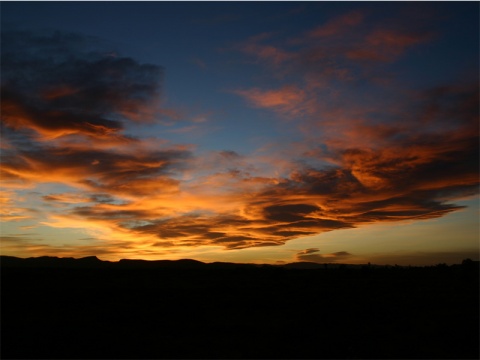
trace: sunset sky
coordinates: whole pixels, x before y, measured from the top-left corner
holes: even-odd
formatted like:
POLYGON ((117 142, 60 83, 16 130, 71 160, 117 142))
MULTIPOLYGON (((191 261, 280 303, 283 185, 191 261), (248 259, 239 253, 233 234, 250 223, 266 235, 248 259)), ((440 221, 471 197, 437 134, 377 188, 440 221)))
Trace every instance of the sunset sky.
POLYGON ((1 254, 23 257, 40 256, 82 257, 94 255, 103 260, 189 258, 207 262, 219 261, 281 264, 296 261, 414 265, 449 264, 479 257, 479 2, 1 2, 1 254))

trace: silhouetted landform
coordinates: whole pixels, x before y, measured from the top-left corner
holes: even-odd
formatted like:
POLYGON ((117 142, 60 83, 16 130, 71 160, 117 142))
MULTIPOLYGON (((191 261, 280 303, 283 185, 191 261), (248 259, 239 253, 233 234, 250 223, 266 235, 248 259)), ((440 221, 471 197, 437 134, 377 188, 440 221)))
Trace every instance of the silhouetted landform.
MULTIPOLYGON (((29 267, 44 268, 48 267, 55 268, 107 268, 140 269, 170 268, 189 269, 212 268, 222 269, 270 267, 280 267, 305 269, 324 268, 326 265, 310 262, 298 262, 281 265, 238 263, 221 262, 205 263, 195 260, 190 259, 170 260, 151 260, 129 259, 122 259, 118 262, 102 261, 95 256, 91 256, 77 259, 73 258, 63 258, 46 256, 27 258, 26 259, 9 256, 0 256, 0 262, 3 267, 29 267)), ((339 266, 336 264, 330 264, 331 267, 339 266)), ((349 266, 354 267, 357 265, 350 265, 349 266)))
MULTIPOLYGON (((196 260, 191 259, 169 260, 152 260, 130 259, 122 259, 117 262, 103 261, 94 256, 90 256, 76 259, 71 257, 64 258, 48 256, 25 258, 21 258, 10 256, 0 256, 0 266, 5 267, 49 268, 108 268, 131 269, 151 269, 160 268, 183 269, 203 269, 207 268, 216 269, 237 269, 260 268, 312 269, 346 269, 385 268, 393 267, 390 265, 354 264, 303 262, 296 262, 278 265, 266 264, 240 263, 220 262, 206 263, 196 260)), ((480 262, 467 259, 462 263, 462 266, 478 267, 480 262)), ((447 266, 444 264, 439 264, 435 266, 447 266)), ((394 265, 397 268, 402 266, 394 265)), ((451 265, 455 267, 459 265, 451 265)))
POLYGON ((269 267, 283 267, 291 269, 301 269, 336 268, 341 266, 352 268, 359 268, 363 265, 327 264, 322 264, 311 262, 297 262, 279 265, 261 264, 220 262, 206 263, 199 261, 190 259, 170 260, 154 260, 122 259, 118 262, 102 261, 95 256, 91 256, 77 259, 73 258, 63 258, 46 256, 27 258, 26 259, 9 256, 0 256, 0 262, 3 267, 12 267, 59 268, 111 268, 134 269, 176 268, 181 269, 197 269, 204 268, 231 269, 269 267))
POLYGON ((1 358, 70 359, 368 359, 479 359, 479 262, 466 259, 461 264, 418 267, 302 263, 279 265, 238 264, 217 262, 208 264, 188 259, 173 261, 122 260, 118 262, 102 261, 95 257, 77 259, 69 258, 44 257, 23 259, 4 256, 0 257, 1 272, 1 358))
POLYGON ((2 267, 16 267, 39 268, 97 268, 101 269, 108 268, 116 268, 131 269, 135 268, 142 269, 167 268, 180 268, 191 269, 203 267, 207 264, 199 261, 189 259, 173 260, 158 260, 154 261, 123 259, 117 262, 103 261, 94 256, 75 259, 76 258, 63 258, 46 256, 27 258, 26 259, 9 256, 0 256, 0 263, 2 267))

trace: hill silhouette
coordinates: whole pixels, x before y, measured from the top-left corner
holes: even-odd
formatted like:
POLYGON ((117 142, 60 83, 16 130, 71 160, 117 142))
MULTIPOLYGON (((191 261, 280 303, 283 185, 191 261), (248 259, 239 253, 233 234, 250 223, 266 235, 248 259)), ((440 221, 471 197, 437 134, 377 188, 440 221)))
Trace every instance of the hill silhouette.
MULTIPOLYGON (((10 256, 0 256, 0 263, 2 267, 53 268, 101 268, 144 269, 167 268, 178 269, 191 269, 212 268, 221 269, 270 267, 294 269, 314 269, 325 268, 325 264, 321 264, 312 262, 296 262, 279 265, 261 264, 219 262, 205 263, 197 260, 189 259, 167 260, 122 259, 117 262, 103 261, 94 256, 85 257, 76 259, 71 257, 66 258, 46 256, 26 258, 21 258, 10 256)), ((361 265, 347 265, 351 268, 359 268, 361 265)), ((340 266, 337 264, 328 264, 330 268, 340 266)))
POLYGON ((335 359, 354 358, 383 359, 460 359, 479 358, 479 262, 465 261, 461 264, 449 266, 442 264, 426 267, 372 266, 339 266, 310 263, 275 265, 238 264, 217 262, 209 264, 190 259, 150 261, 138 260, 102 261, 95 257, 77 259, 46 257, 24 259, 2 256, 0 260, 2 283, 2 307, 1 358, 70 359, 244 359, 248 358, 309 359, 335 359))
MULTIPOLYGON (((321 263, 311 262, 305 261, 295 262, 277 265, 265 264, 243 263, 218 262, 206 263, 191 259, 167 260, 122 259, 116 262, 108 261, 103 261, 94 256, 79 258, 66 257, 68 258, 46 256, 25 258, 21 258, 10 256, 0 256, 0 266, 6 267, 45 268, 95 268, 142 269, 169 268, 176 269, 199 269, 211 268, 222 269, 275 268, 298 269, 332 269, 340 267, 354 269, 359 269, 367 266, 372 267, 371 265, 361 264, 362 265, 353 264, 321 263)), ((379 267, 379 265, 373 265, 374 267, 379 267)))

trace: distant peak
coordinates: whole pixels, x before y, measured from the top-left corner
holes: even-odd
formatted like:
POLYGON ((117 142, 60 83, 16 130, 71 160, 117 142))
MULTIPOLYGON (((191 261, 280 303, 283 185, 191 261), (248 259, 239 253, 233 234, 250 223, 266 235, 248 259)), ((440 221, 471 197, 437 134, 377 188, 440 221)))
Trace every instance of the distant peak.
POLYGON ((78 259, 78 260, 83 261, 98 261, 98 262, 102 261, 95 256, 86 256, 88 257, 83 257, 78 259))

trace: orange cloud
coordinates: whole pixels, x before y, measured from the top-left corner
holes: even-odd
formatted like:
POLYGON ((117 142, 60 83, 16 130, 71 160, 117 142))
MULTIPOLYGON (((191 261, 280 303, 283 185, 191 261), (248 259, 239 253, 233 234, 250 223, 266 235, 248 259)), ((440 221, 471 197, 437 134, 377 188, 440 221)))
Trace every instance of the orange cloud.
POLYGON ((346 57, 353 60, 363 60, 386 61, 390 61, 396 58, 405 52, 408 47, 427 41, 431 36, 427 34, 416 34, 403 32, 392 30, 384 30, 380 29, 375 31, 368 35, 361 45, 346 52, 346 57))
POLYGON ((0 221, 16 221, 28 219, 32 217, 33 210, 22 207, 17 207, 15 200, 15 193, 12 191, 0 190, 0 221))
POLYGON ((54 182, 65 183, 75 187, 97 191, 104 191, 121 196, 134 197, 150 195, 165 192, 176 191, 179 182, 161 173, 167 173, 169 168, 175 167, 176 158, 184 158, 189 156, 187 152, 169 150, 164 152, 159 151, 139 154, 131 153, 122 154, 118 152, 101 150, 86 150, 63 148, 55 148, 45 147, 40 153, 36 150, 25 150, 20 154, 13 154, 4 161, 2 168, 2 175, 22 181, 39 183, 46 182, 54 182))
POLYGON ((80 90, 71 87, 65 84, 64 85, 60 85, 52 87, 48 89, 45 89, 43 93, 43 97, 47 100, 52 100, 63 97, 70 96, 75 94, 80 90))
POLYGON ((276 90, 261 90, 257 88, 246 90, 239 90, 234 91, 248 100, 252 105, 256 107, 277 109, 283 112, 296 113, 294 114, 301 112, 306 98, 304 91, 293 86, 285 86, 276 90))
POLYGON ((294 57, 294 54, 288 52, 278 47, 276 47, 270 44, 261 44, 261 41, 271 38, 272 34, 265 33, 251 38, 246 42, 240 46, 240 50, 250 55, 254 56, 260 60, 276 65, 280 65, 290 60, 294 57))
POLYGON ((2 120, 6 126, 15 130, 34 131, 39 135, 38 139, 42 141, 50 141, 57 138, 73 135, 81 135, 104 141, 114 142, 129 141, 118 132, 123 128, 118 121, 109 120, 99 117, 86 114, 79 114, 71 113, 59 110, 42 110, 36 109, 28 105, 23 104, 21 98, 9 93, 8 90, 4 89, 1 100, 2 120))
POLYGON ((352 254, 345 251, 341 251, 333 253, 327 254, 321 254, 319 248, 311 248, 298 252, 296 255, 296 261, 302 261, 324 263, 328 263, 343 262, 347 259, 352 257, 352 254))
POLYGON ((351 31, 353 27, 355 27, 363 22, 365 15, 360 11, 356 10, 346 14, 339 16, 328 21, 324 24, 310 31, 308 34, 310 37, 317 38, 330 37, 346 33, 346 32, 351 31))
POLYGON ((151 121, 161 114, 159 103, 162 69, 158 66, 147 64, 140 64, 130 58, 106 55, 99 53, 84 53, 77 48, 74 39, 80 35, 58 33, 54 36, 42 36, 27 32, 9 32, 4 35, 4 43, 22 43, 23 47, 6 46, 3 51, 2 66, 5 70, 2 73, 2 120, 9 128, 26 131, 35 131, 43 141, 73 135, 81 135, 103 141, 123 141, 127 140, 120 133, 123 129, 123 121, 151 121), (31 65, 27 66, 19 65, 18 58, 31 65), (49 52, 42 51, 41 46, 49 46, 49 52), (62 55, 69 53, 67 59, 62 55))
POLYGON ((348 13, 339 15, 323 24, 301 34, 295 34, 283 39, 277 34, 265 33, 252 37, 246 42, 237 47, 241 51, 261 60, 266 66, 266 70, 275 69, 272 75, 276 80, 283 80, 294 75, 297 79, 297 83, 291 85, 310 94, 310 90, 332 91, 338 81, 349 83, 367 78, 371 81, 382 83, 388 82, 388 76, 380 69, 374 67, 374 63, 389 63, 396 60, 414 46, 426 42, 432 38, 433 33, 419 30, 395 21, 373 19, 369 20, 363 11, 355 10, 348 13))

